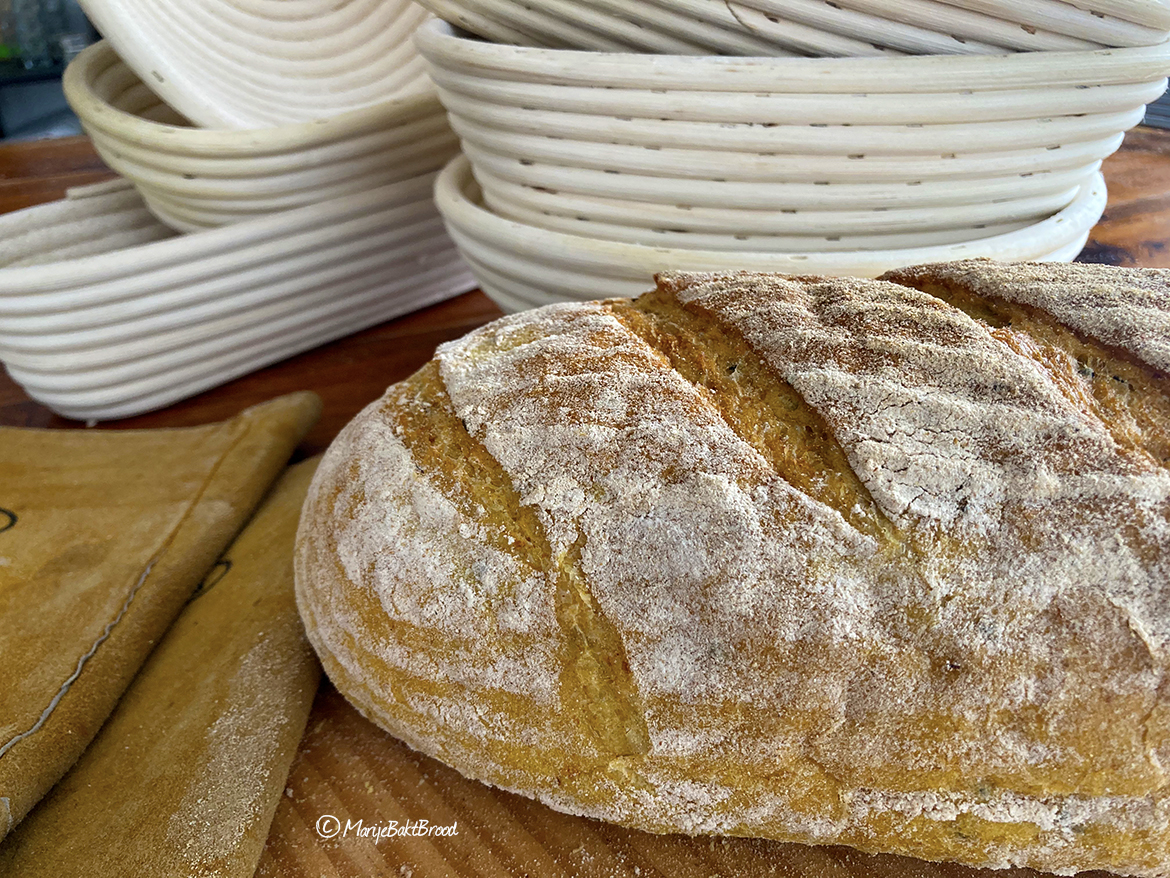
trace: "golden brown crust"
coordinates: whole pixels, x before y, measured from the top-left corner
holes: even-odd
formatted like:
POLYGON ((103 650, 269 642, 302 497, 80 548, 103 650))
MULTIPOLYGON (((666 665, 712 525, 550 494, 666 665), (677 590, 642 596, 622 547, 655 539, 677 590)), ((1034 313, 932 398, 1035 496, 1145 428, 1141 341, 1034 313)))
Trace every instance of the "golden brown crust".
POLYGON ((1082 336, 1110 347, 1114 353, 1126 352, 1164 375, 1170 371, 1170 272, 1164 269, 1115 267, 1090 264, 1035 263, 1009 264, 979 259, 898 269, 884 274, 883 279, 937 294, 947 289, 965 293, 969 301, 985 301, 989 312, 1007 302, 1045 313, 1082 336))
POLYGON ((1170 374, 1170 272, 1158 269, 1124 269, 1098 265, 1032 264, 1008 267, 986 260, 911 267, 887 273, 884 279, 921 290, 946 301, 1006 335, 1022 333, 1036 341, 1034 356, 1045 356, 1056 350, 1069 356, 1050 358, 1049 369, 1076 371, 1065 384, 1071 393, 1085 393, 1084 404, 1093 406, 1119 443, 1138 453, 1150 453, 1164 465, 1170 465, 1170 374), (1112 297, 1102 291, 1112 288, 1112 297))
POLYGON ((570 810, 657 831, 761 835, 999 866, 1018 863, 1061 872, 1096 867, 1149 876, 1170 874, 1170 809, 1163 766, 1170 757, 1170 711, 1164 683, 1170 634, 1170 476, 1164 462, 1166 393, 1140 362, 1127 363, 1125 400, 1101 390, 1058 333, 981 320, 932 296, 887 282, 744 275, 670 275, 641 300, 556 306, 503 319, 439 350, 435 361, 347 426, 318 472, 298 537, 298 596, 311 638, 339 688, 385 728, 470 775, 570 810))

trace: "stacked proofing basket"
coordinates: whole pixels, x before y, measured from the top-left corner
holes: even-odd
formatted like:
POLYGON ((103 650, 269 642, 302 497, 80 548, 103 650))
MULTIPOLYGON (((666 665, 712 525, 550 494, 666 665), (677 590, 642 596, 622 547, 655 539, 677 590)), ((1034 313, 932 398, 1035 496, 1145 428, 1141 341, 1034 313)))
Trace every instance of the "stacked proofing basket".
POLYGON ((282 2, 87 0, 86 9, 108 40, 82 52, 65 73, 65 93, 101 156, 125 180, 74 191, 64 201, 13 214, 0 220, 0 360, 32 397, 67 416, 94 420, 121 417, 159 407, 301 351, 472 288, 476 284, 446 233, 433 201, 435 174, 457 152, 457 142, 410 38, 429 15, 407 0, 286 0, 282 2))
POLYGON ((662 269, 773 271, 871 276, 901 265, 961 258, 1071 261, 1104 210, 1106 194, 1099 167, 1165 88, 1170 61, 1170 5, 1152 0, 839 0, 547 0, 537 6, 512 0, 421 0, 443 20, 427 23, 414 36, 463 148, 439 178, 436 199, 453 237, 487 293, 510 312, 554 301, 636 294, 662 269))

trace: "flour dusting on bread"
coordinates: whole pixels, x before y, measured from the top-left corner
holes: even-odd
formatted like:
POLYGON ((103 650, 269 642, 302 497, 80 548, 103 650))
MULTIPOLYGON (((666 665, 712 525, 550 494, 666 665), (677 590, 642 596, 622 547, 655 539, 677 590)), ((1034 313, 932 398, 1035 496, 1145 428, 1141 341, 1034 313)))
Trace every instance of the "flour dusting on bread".
POLYGON ((984 298, 999 298, 1043 310, 1082 334, 1131 353, 1165 373, 1170 373, 1170 291, 1165 270, 1121 267, 1104 269, 1097 265, 1034 263, 1010 265, 987 260, 972 260, 891 271, 886 278, 910 286, 951 284, 961 286, 984 298))
MULTIPOLYGON (((329 452, 307 503, 298 549, 298 593, 310 636, 340 688, 383 726, 470 775, 570 810, 657 831, 717 832, 823 842, 994 866, 1028 865, 1056 872, 1103 867, 1139 876, 1170 876, 1170 702, 1167 698, 1170 630, 1170 400, 1147 343, 1119 367, 1116 393, 1078 359, 1095 337, 1091 318, 1069 317, 1086 341, 1035 330, 1041 323, 986 320, 924 292, 886 282, 734 275, 665 275, 658 291, 640 300, 558 305, 505 318, 441 347, 434 362, 359 415, 329 452)), ((1091 361, 1108 362, 1121 336, 1105 333, 1091 361)))

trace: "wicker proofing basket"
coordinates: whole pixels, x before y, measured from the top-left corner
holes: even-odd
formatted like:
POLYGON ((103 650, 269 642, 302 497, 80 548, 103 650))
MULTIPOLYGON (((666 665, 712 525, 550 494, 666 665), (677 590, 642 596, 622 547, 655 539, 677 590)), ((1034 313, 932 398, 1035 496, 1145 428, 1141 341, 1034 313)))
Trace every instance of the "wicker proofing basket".
POLYGON ((1170 6, 1160 2, 1115 0, 1003 0, 822 0, 544 0, 539 6, 520 0, 420 0, 421 4, 444 19, 490 40, 524 46, 676 54, 871 56, 907 54, 998 54, 1021 51, 1063 51, 1154 45, 1170 38, 1170 6))
POLYGON ((294 354, 473 288, 476 284, 444 231, 432 199, 433 174, 224 228, 179 236, 153 218, 133 188, 123 180, 71 191, 65 200, 0 216, 0 360, 31 397, 69 418, 98 419, 125 417, 164 406, 294 354))
POLYGON ((875 276, 894 267, 929 262, 981 257, 1012 261, 1072 261, 1105 208, 1105 183, 1098 173, 1082 187, 1070 206, 1043 221, 1011 233, 961 243, 887 251, 796 252, 786 253, 732 252, 645 246, 563 233, 504 219, 484 208, 467 159, 460 155, 441 173, 436 188, 436 200, 450 233, 485 291, 503 310, 511 312, 554 302, 636 295, 652 287, 654 273, 665 269, 702 271, 747 270, 805 274, 875 276))
POLYGON ((1119 146, 1124 130, 1141 121, 1144 104, 1164 91, 1170 46, 985 57, 934 56, 881 59, 731 58, 609 54, 495 45, 459 36, 448 24, 432 21, 416 35, 490 211, 533 227, 627 244, 692 249, 786 253, 899 250, 962 243, 1021 231, 1056 214, 1096 179, 1101 162, 1119 146))
POLYGON ((235 223, 439 171, 457 150, 457 143, 434 92, 407 95, 325 119, 251 131, 192 129, 177 113, 161 101, 120 61, 109 44, 99 43, 86 49, 70 65, 63 80, 66 96, 105 162, 135 184, 156 216, 174 228, 187 231, 235 223))

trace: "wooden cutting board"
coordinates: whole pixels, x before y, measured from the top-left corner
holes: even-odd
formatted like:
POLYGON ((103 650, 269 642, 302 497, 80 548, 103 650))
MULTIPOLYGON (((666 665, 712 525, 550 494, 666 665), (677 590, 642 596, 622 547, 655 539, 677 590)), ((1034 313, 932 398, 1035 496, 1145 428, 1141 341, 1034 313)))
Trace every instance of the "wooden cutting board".
MULTIPOLYGON (((454 770, 416 752, 363 718, 327 681, 320 690, 257 871, 257 878, 590 878, 950 878, 1024 878, 1041 874, 1028 870, 994 871, 928 863, 899 857, 867 855, 844 847, 813 847, 751 839, 660 836, 559 813, 535 802, 464 778, 454 770), (457 834, 374 839, 357 835, 355 827, 360 819, 364 828, 427 821, 429 826, 455 826, 457 834)), ((1107 873, 1081 873, 1080 878, 1108 878, 1107 873)))

